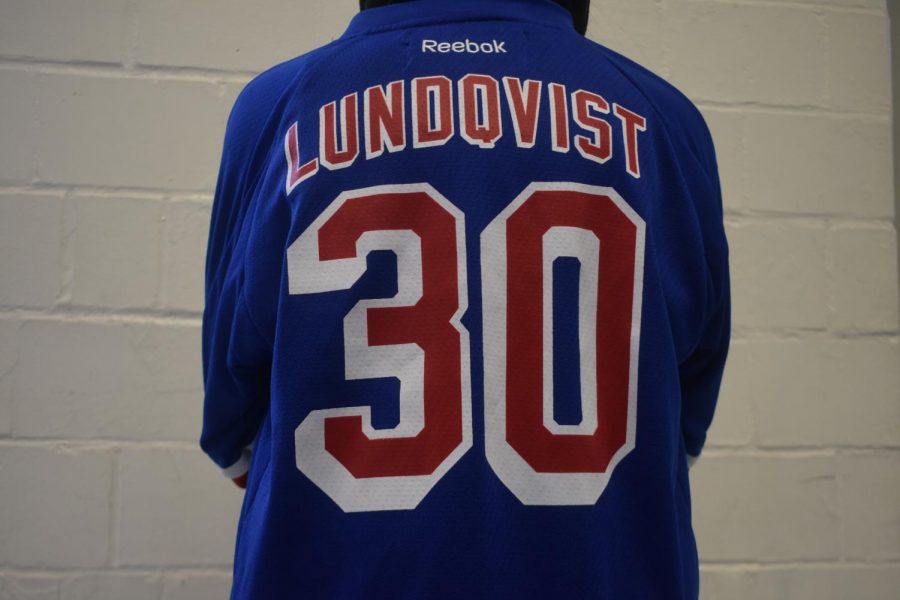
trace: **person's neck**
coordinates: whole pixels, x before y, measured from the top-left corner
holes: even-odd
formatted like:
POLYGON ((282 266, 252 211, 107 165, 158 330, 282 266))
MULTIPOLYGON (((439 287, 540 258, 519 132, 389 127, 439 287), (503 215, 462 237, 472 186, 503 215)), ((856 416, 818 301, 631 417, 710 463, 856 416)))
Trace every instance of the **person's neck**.
POLYGON ((364 10, 403 2, 408 2, 413 0, 360 0, 360 10, 364 10))

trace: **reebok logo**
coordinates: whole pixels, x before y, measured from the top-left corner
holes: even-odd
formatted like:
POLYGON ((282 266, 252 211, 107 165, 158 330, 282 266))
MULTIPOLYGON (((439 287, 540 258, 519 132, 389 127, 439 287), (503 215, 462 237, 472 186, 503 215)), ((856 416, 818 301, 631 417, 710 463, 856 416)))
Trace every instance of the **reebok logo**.
POLYGON ((498 41, 494 39, 489 42, 476 42, 466 39, 464 41, 444 42, 440 42, 436 40, 423 39, 421 48, 422 52, 451 53, 469 53, 473 54, 482 53, 506 53, 505 45, 505 41, 498 41))

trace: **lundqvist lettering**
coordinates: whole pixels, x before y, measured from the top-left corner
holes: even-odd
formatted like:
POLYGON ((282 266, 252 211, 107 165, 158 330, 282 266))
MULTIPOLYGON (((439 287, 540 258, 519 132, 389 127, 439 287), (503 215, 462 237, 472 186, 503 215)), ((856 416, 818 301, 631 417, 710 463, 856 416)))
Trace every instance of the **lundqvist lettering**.
POLYGON ((568 89, 564 83, 521 78, 510 75, 498 77, 483 73, 468 73, 456 80, 437 74, 397 80, 346 93, 319 106, 317 113, 304 116, 302 127, 307 136, 303 148, 316 155, 301 159, 301 121, 294 121, 285 134, 283 146, 287 169, 285 191, 288 196, 302 182, 316 175, 322 165, 330 171, 350 167, 363 155, 366 161, 409 148, 416 151, 446 144, 457 135, 472 146, 487 150, 500 146, 516 147, 524 151, 542 146, 557 153, 566 154, 573 150, 582 158, 604 166, 613 158, 614 146, 622 151, 622 160, 609 166, 624 169, 635 179, 641 179, 639 141, 650 126, 647 118, 604 96, 602 90, 568 89), (504 122, 512 123, 512 131, 504 130, 504 122))

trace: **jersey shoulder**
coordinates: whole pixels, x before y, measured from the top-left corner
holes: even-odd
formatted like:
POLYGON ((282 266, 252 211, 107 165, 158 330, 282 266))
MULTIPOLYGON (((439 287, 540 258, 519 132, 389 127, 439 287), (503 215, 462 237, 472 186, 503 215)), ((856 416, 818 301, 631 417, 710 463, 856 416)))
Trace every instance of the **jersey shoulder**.
POLYGON ((677 87, 649 69, 613 50, 588 38, 582 38, 595 52, 599 54, 643 95, 665 127, 671 141, 677 144, 684 143, 688 148, 704 165, 708 169, 715 169, 715 158, 712 138, 707 122, 695 104, 677 87))
POLYGON ((259 73, 247 82, 238 94, 231 108, 226 129, 225 148, 239 164, 251 164, 254 150, 267 145, 273 117, 277 120, 279 116, 277 112, 282 101, 310 71, 311 65, 316 62, 319 56, 333 48, 340 41, 335 41, 272 66, 259 73))

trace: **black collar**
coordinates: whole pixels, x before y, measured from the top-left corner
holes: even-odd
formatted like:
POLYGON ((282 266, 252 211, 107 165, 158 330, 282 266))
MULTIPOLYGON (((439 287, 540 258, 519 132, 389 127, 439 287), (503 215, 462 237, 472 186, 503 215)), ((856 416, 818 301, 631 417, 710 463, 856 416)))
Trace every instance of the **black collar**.
POLYGON ((418 25, 434 23, 475 20, 506 20, 529 21, 563 29, 575 30, 571 14, 562 6, 552 0, 412 0, 363 10, 353 17, 341 38, 418 25))

